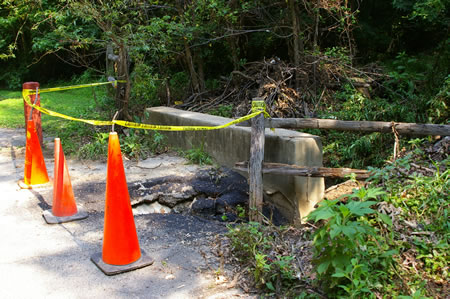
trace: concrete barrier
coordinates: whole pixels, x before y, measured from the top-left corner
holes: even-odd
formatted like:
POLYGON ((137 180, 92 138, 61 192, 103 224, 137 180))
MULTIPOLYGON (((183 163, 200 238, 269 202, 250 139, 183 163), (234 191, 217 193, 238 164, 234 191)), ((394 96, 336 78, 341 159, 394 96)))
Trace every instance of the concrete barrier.
MULTIPOLYGON (((208 131, 200 131, 160 132, 167 136, 168 145, 186 150, 202 146, 204 150, 214 158, 218 164, 232 168, 236 162, 249 160, 251 128, 232 126, 224 129, 208 131)), ((265 200, 275 205, 289 221, 298 221, 314 209, 314 205, 323 198, 324 178, 313 178, 286 176, 264 175, 265 200)), ((303 166, 322 166, 322 146, 320 137, 285 129, 276 129, 274 133, 270 129, 266 129, 265 153, 264 161, 291 164, 303 166)), ((227 123, 232 119, 222 117, 164 107, 147 108, 148 116, 145 122, 151 124, 182 126, 215 126, 227 123)))

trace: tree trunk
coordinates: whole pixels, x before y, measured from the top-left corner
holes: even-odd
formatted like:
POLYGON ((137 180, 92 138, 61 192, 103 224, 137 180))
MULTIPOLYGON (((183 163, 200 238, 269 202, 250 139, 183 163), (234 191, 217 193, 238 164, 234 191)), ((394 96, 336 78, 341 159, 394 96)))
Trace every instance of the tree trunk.
POLYGON ((131 121, 133 119, 129 113, 129 103, 131 87, 131 84, 129 76, 128 64, 129 60, 127 48, 123 43, 119 47, 119 57, 117 69, 117 80, 125 80, 126 82, 117 84, 116 94, 115 98, 116 104, 119 110, 118 118, 131 121))
POLYGON ((195 93, 197 93, 201 92, 201 89, 197 74, 195 70, 193 58, 189 45, 187 41, 184 41, 185 51, 185 57, 186 61, 189 71, 191 79, 192 86, 195 93))
MULTIPOLYGON (((300 38, 300 25, 299 23, 297 9, 295 4, 295 0, 289 0, 288 2, 289 8, 291 12, 292 25, 293 37, 293 48, 294 64, 296 68, 300 65, 301 55, 303 53, 304 47, 303 42, 300 38)), ((299 74, 296 70, 295 75, 295 88, 298 89, 300 84, 299 82, 300 82, 299 74)))
POLYGON ((204 65, 203 59, 201 55, 197 53, 195 53, 194 55, 196 66, 197 64, 198 73, 197 71, 199 85, 200 89, 200 92, 203 92, 206 88, 205 84, 204 65))
POLYGON ((229 46, 230 46, 232 62, 233 62, 233 69, 235 70, 239 70, 240 65, 239 64, 238 48, 237 43, 237 38, 233 37, 229 37, 226 39, 229 46))
MULTIPOLYGON (((113 60, 115 57, 112 43, 108 43, 107 47, 106 48, 106 74, 107 78, 116 76, 115 75, 114 68, 114 64, 118 60, 113 60)), ((114 95, 114 90, 113 86, 109 85, 107 87, 107 92, 109 97, 113 97, 114 95)))

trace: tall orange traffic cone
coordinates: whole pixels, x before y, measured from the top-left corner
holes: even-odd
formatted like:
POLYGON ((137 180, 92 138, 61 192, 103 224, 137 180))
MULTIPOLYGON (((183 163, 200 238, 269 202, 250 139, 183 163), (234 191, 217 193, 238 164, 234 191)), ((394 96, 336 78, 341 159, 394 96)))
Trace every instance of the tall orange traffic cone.
POLYGON ((87 218, 88 214, 79 207, 77 207, 75 200, 70 178, 65 157, 63 151, 60 138, 55 138, 54 145, 55 150, 54 157, 54 177, 53 200, 52 210, 47 210, 43 212, 43 217, 48 224, 62 223, 87 218))
POLYGON ((29 120, 27 123, 26 150, 24 172, 24 180, 19 182, 19 186, 23 189, 30 189, 49 182, 49 178, 47 172, 40 144, 35 127, 33 120, 29 120))
POLYGON ((90 259, 107 275, 112 275, 144 267, 153 264, 154 260, 147 255, 144 251, 140 249, 129 196, 123 164, 118 136, 114 131, 109 136, 107 170, 106 195, 104 223, 104 232, 102 253, 96 253, 90 259))

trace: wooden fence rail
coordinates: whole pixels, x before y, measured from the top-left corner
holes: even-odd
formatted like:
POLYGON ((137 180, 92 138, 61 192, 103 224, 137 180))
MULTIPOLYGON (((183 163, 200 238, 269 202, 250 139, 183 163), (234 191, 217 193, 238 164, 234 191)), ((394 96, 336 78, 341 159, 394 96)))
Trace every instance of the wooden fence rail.
MULTIPOLYGON (((428 124, 407 123, 397 122, 365 121, 347 121, 328 119, 302 118, 272 118, 268 119, 265 119, 265 127, 270 128, 303 129, 319 129, 345 131, 368 132, 372 132, 393 133, 393 126, 396 132, 401 135, 408 135, 425 136, 430 135, 439 136, 450 136, 450 125, 428 124)), ((239 123, 238 126, 251 126, 250 121, 239 123)))
MULTIPOLYGON (((342 168, 306 167, 276 163, 263 163, 265 138, 265 127, 275 128, 298 129, 319 129, 364 132, 371 132, 394 133, 396 138, 394 149, 394 156, 395 158, 398 145, 398 135, 414 135, 423 136, 427 135, 442 136, 450 136, 450 125, 425 124, 370 121, 346 121, 327 119, 307 119, 299 118, 282 119, 278 118, 264 119, 264 115, 261 114, 251 120, 238 124, 238 126, 251 126, 251 141, 250 158, 249 162, 236 162, 235 169, 249 173, 249 206, 250 210, 249 215, 250 221, 262 222, 263 188, 262 174, 267 174, 288 175, 314 177, 324 177, 341 178, 353 173, 355 174, 357 179, 364 179, 369 177, 370 173, 365 170, 342 168)), ((264 99, 260 98, 255 98, 252 102, 252 107, 259 107, 259 109, 264 109, 264 99)))
MULTIPOLYGON (((367 170, 344 168, 337 168, 315 167, 305 167, 294 165, 285 164, 277 163, 268 163, 264 162, 262 168, 262 173, 265 174, 283 175, 292 176, 315 177, 342 178, 354 173, 357 179, 366 179, 370 177, 371 173, 367 170)), ((249 172, 249 162, 239 162, 235 163, 234 169, 240 171, 245 172, 249 172)))

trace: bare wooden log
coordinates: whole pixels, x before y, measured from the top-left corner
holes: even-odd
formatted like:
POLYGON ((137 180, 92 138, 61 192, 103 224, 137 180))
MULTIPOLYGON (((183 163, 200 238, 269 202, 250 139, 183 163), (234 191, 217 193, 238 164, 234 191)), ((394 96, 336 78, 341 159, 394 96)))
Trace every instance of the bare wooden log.
MULTIPOLYGON (((293 176, 316 177, 343 178, 353 173, 354 173, 357 179, 366 179, 372 174, 367 170, 344 168, 336 168, 314 167, 307 167, 277 163, 263 163, 262 170, 262 174, 269 174, 282 175, 293 176)), ((248 172, 249 170, 249 162, 236 162, 234 168, 234 169, 239 171, 248 172)))
MULTIPOLYGON (((305 118, 274 118, 265 120, 265 127, 276 128, 299 129, 319 129, 345 131, 370 132, 393 133, 393 125, 398 133, 402 135, 417 135, 450 136, 450 125, 428 124, 393 122, 369 121, 346 121, 327 119, 305 118)), ((237 125, 239 126, 249 126, 250 122, 246 121, 237 125)))
MULTIPOLYGON (((250 221, 262 222, 263 189, 263 180, 262 169, 264 154, 265 137, 264 118, 264 114, 260 114, 252 119, 251 138, 250 158, 248 170, 249 169, 249 216, 250 221)), ((263 100, 259 98, 255 98, 254 101, 263 100)))

